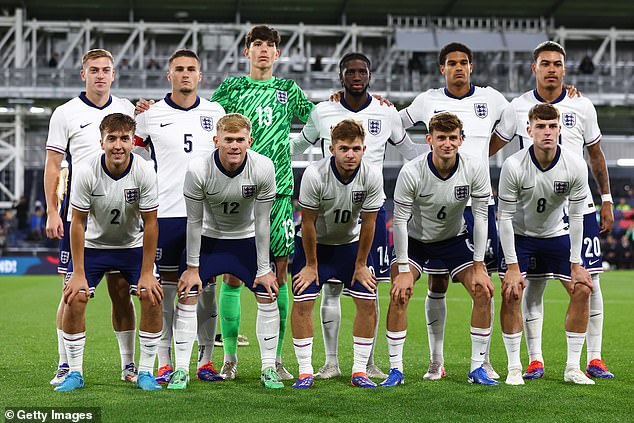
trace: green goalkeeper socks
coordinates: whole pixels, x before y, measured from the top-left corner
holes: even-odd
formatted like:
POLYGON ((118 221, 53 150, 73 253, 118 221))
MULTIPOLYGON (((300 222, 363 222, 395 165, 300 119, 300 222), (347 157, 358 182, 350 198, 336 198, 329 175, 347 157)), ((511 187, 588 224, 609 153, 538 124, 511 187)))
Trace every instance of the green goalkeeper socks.
POLYGON ((240 295, 242 286, 236 287, 232 287, 222 281, 219 302, 220 323, 222 334, 224 353, 226 355, 235 355, 237 352, 237 341, 240 323, 241 312, 240 303, 240 295))

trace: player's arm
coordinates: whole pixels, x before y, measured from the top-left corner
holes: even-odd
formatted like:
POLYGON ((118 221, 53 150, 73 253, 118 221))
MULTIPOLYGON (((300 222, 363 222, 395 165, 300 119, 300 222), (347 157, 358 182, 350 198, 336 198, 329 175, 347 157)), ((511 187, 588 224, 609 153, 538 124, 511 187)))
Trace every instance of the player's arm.
POLYGON ((51 150, 47 150, 44 173, 44 187, 46 203, 47 222, 46 223, 46 234, 49 239, 61 239, 64 234, 63 224, 58 209, 58 203, 57 188, 59 183, 61 164, 65 154, 51 150))
POLYGON ((139 98, 139 99, 135 104, 135 108, 134 112, 135 116, 141 114, 150 109, 151 105, 152 105, 156 102, 153 100, 147 100, 143 98, 139 98))
POLYGON ((392 109, 393 113, 390 114, 390 121, 392 130, 389 141, 393 145, 394 145, 401 155, 408 160, 412 160, 424 152, 428 147, 425 145, 414 143, 405 130, 403 126, 401 117, 394 107, 392 109))
POLYGON ((515 109, 513 103, 509 103, 503 110, 500 120, 491 135, 489 145, 489 157, 495 155, 499 150, 512 141, 517 131, 517 121, 515 109))
POLYGON ((509 141, 507 141, 501 138, 497 133, 493 132, 491 135, 489 145, 489 157, 493 156, 494 155, 501 149, 509 143, 509 141))
POLYGON ((306 262, 305 266, 293 278, 293 291, 295 295, 301 295, 314 281, 319 285, 318 272, 317 249, 317 242, 316 223, 318 216, 318 210, 302 207, 302 224, 301 222, 302 241, 306 262))
POLYGON ((601 194, 601 207, 600 211, 601 233, 610 233, 614 222, 613 207, 613 201, 611 196, 609 178, 609 174, 604 154, 599 141, 587 147, 589 162, 593 176, 601 194))
POLYGON ((583 265, 581 255, 583 240, 583 215, 585 208, 585 187, 587 183, 587 167, 580 159, 578 168, 577 177, 572 181, 571 186, 569 200, 569 224, 571 277, 572 289, 574 291, 576 284, 582 284, 592 289, 592 280, 590 275, 583 265))
POLYGON ((139 299, 142 300, 149 298, 153 306, 161 303, 163 298, 163 291, 160 284, 154 274, 154 267, 158 237, 158 227, 157 210, 146 212, 142 212, 141 215, 143 222, 143 254, 141 272, 137 286, 139 299))
POLYGON ((371 273, 367 265, 367 260, 373 241, 377 215, 378 212, 362 212, 361 217, 362 221, 360 231, 357 255, 355 262, 355 268, 352 280, 352 284, 355 281, 359 281, 369 292, 374 293, 376 288, 376 279, 375 275, 371 273))
POLYGON ((474 253, 473 257, 475 277, 475 283, 473 287, 474 292, 477 284, 488 290, 490 295, 493 296, 494 288, 490 278, 488 274, 484 260, 486 249, 488 230, 488 201, 490 193, 484 196, 472 196, 472 208, 474 219, 474 253))
POLYGON ((187 221, 186 228, 186 251, 187 255, 186 260, 187 268, 179 278, 178 286, 177 290, 182 297, 187 298, 192 288, 196 287, 199 294, 202 292, 202 282, 199 275, 199 262, 201 242, 203 216, 204 214, 204 188, 202 185, 201 178, 196 175, 195 169, 197 168, 196 164, 200 164, 197 160, 190 163, 186 173, 183 190, 186 208, 187 221))
POLYGON ((256 201, 254 206, 255 224, 255 238, 257 261, 257 272, 254 281, 254 286, 260 285, 265 288, 271 300, 275 300, 279 290, 277 279, 271 269, 270 264, 270 213, 272 206, 273 199, 266 201, 256 201))
POLYGON ((79 210, 73 207, 70 229, 70 241, 73 269, 72 275, 64 288, 63 294, 65 303, 70 305, 79 294, 89 297, 89 287, 85 276, 84 259, 84 248, 86 223, 88 214, 88 210, 79 210))
POLYGON ((303 153, 309 148, 315 145, 315 144, 319 138, 319 132, 316 121, 318 117, 315 109, 313 109, 301 132, 296 136, 291 138, 290 145, 291 155, 295 155, 303 153))
POLYGON ((403 167, 397 179, 394 197, 393 228, 394 248, 398 273, 393 279, 390 293, 393 300, 402 304, 406 303, 413 293, 414 283, 414 279, 409 265, 408 250, 408 241, 407 224, 411 216, 411 210, 416 195, 414 182, 403 167))
POLYGON ((515 249, 515 242, 513 224, 513 219, 516 213, 519 197, 519 186, 513 171, 513 166, 517 166, 517 164, 508 160, 503 163, 499 185, 498 226, 501 245, 504 253, 504 259, 506 263, 507 270, 502 281, 502 296, 508 300, 518 299, 521 291, 525 285, 524 278, 522 277, 515 249))

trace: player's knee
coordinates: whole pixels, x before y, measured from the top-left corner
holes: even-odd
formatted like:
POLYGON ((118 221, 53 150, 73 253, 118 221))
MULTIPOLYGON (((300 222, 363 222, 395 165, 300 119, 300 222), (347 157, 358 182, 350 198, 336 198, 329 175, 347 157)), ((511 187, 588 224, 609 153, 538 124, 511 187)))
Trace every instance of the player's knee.
POLYGON ((430 274, 428 277, 428 286, 431 291, 437 293, 444 293, 448 290, 449 278, 448 274, 430 274))
POLYGON ((301 301, 297 302, 294 302, 293 307, 293 314, 298 317, 303 318, 312 316, 313 307, 314 305, 314 301, 301 301))
POLYGON ((240 287, 242 282, 238 278, 233 275, 229 274, 225 274, 224 276, 223 274, 223 282, 232 287, 240 287))
POLYGON ((355 304, 358 312, 363 313, 364 316, 373 317, 377 315, 376 308, 376 304, 375 300, 371 300, 361 299, 355 298, 355 304))
POLYGON ((580 300, 588 300, 590 297, 592 291, 589 287, 580 283, 577 283, 574 288, 574 290, 573 295, 572 293, 573 298, 580 300))
POLYGON ((490 304, 491 298, 491 294, 489 290, 485 287, 480 285, 475 285, 475 291, 472 295, 474 302, 478 305, 486 305, 490 304))

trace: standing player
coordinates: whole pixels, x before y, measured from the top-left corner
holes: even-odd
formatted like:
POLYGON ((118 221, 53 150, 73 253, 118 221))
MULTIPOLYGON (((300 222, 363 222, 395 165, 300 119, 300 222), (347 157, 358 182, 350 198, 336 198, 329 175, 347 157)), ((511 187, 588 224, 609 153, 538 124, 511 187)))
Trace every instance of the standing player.
POLYGON ((346 294, 353 297, 356 307, 356 316, 353 329, 354 347, 354 360, 351 382, 354 386, 366 388, 377 386, 368 377, 366 370, 374 341, 378 316, 376 309, 376 278, 368 267, 373 259, 368 257, 373 241, 377 214, 383 203, 384 197, 381 173, 370 163, 362 160, 366 148, 364 144, 365 132, 363 126, 353 119, 345 119, 334 126, 331 132, 329 150, 333 157, 323 159, 308 166, 303 175, 300 190, 299 202, 302 207, 302 227, 300 235, 296 239, 296 252, 293 263, 293 281, 294 303, 292 313, 293 342, 299 365, 299 377, 293 387, 308 389, 313 383, 312 351, 313 335, 313 305, 325 281, 335 278, 345 285, 346 294), (359 226, 359 216, 362 222, 359 226))
POLYGON ((487 234, 487 203, 491 195, 488 167, 480 160, 471 160, 457 153, 462 141, 462 123, 454 114, 444 112, 431 117, 427 139, 432 151, 419 158, 404 165, 398 176, 394 196, 394 258, 392 262, 392 285, 386 335, 390 360, 390 375, 380 386, 395 386, 403 383, 403 350, 407 329, 407 306, 413 291, 413 285, 422 273, 424 262, 429 259, 440 259, 449 271, 451 277, 465 286, 473 301, 471 320, 471 338, 472 342, 471 365, 468 379, 470 383, 490 385, 498 385, 496 381, 488 376, 483 364, 491 333, 491 299, 493 295, 493 287, 484 263, 487 234), (474 218, 473 247, 469 243, 463 212, 471 197, 474 218))
MULTIPOLYGON (((321 140, 323 156, 330 157, 331 128, 346 118, 351 118, 361 122, 365 133, 365 147, 364 160, 382 170, 386 146, 388 142, 395 146, 406 159, 413 160, 422 149, 417 148, 403 129, 398 113, 393 106, 387 107, 368 93, 371 76, 369 59, 361 53, 348 53, 339 61, 339 78, 344 89, 340 101, 324 101, 315 106, 300 135, 292 140, 291 151, 295 155, 321 140)), ((326 356, 326 362, 315 376, 324 379, 335 377, 341 374, 338 361, 338 337, 341 318, 340 297, 343 287, 342 280, 324 281, 321 305, 321 318, 326 356)), ((370 253, 378 281, 389 281, 389 264, 385 210, 382 206, 377 215, 372 248, 370 253)), ((366 371, 369 377, 385 378, 386 376, 374 363, 372 351, 366 371)), ((378 317, 378 296, 376 301, 378 317)))
MULTIPOLYGON (((436 114, 445 111, 455 114, 464 124, 464 141, 459 150, 461 155, 470 155, 488 166, 488 147, 490 135, 508 102, 501 93, 491 87, 479 87, 472 84, 470 79, 473 70, 472 51, 466 46, 460 43, 449 43, 440 50, 438 60, 440 71, 445 76, 446 86, 442 88, 431 89, 418 95, 412 103, 400 112, 403 124, 406 129, 420 122, 429 127, 429 121, 436 114)), ((447 268, 438 260, 431 260, 423 265, 423 270, 429 274, 429 285, 425 305, 430 357, 429 368, 423 378, 428 380, 439 380, 445 376, 443 347, 446 316, 446 293, 449 281, 447 268)), ((495 203, 491 197, 488 208, 488 236, 485 262, 489 274, 496 271, 498 241, 495 220, 495 203)), ((473 242, 473 214, 470 200, 465 209, 465 218, 471 242, 473 242)), ((490 378, 499 378, 490 363, 488 346, 484 366, 490 378)), ((493 317, 494 304, 491 300, 491 312, 493 317)))
MULTIPOLYGON (((215 280, 216 274, 229 273, 242 280, 255 295, 257 303, 256 333, 260 347, 262 366, 261 380, 266 388, 283 388, 284 386, 275 370, 276 351, 278 343, 280 317, 275 297, 278 291, 276 276, 271 270, 269 258, 271 205, 275 197, 275 171, 272 161, 261 154, 248 150, 251 144, 251 124, 247 118, 238 114, 228 114, 217 122, 217 134, 214 138, 216 150, 207 156, 194 159, 188 167, 183 188, 187 209, 187 269, 181 275, 178 288, 180 296, 177 308, 193 313, 195 309, 196 296, 205 284, 215 280)), ((177 319, 174 331, 175 342, 186 341, 189 348, 189 355, 186 350, 180 363, 182 350, 176 349, 177 368, 168 387, 174 389, 184 389, 187 383, 186 371, 194 338, 192 332, 187 339, 178 333, 181 326, 177 319)))
MULTIPOLYGON (((134 106, 127 100, 110 95, 111 86, 115 76, 113 57, 110 52, 102 49, 95 49, 87 51, 82 60, 82 68, 80 74, 85 84, 86 91, 55 109, 51 118, 46 146, 47 153, 44 175, 44 187, 47 206, 47 221, 46 228, 47 238, 60 240, 58 272, 64 277, 71 257, 70 244, 70 220, 72 212, 68 204, 73 168, 88 161, 99 154, 101 150, 98 140, 100 139, 99 124, 106 115, 113 113, 133 114, 134 106), (61 166, 65 157, 69 165, 69 176, 64 190, 66 199, 58 211, 58 201, 57 190, 61 166)), ((127 281, 117 274, 107 274, 108 291, 112 302, 112 323, 118 342, 121 359, 121 380, 136 381, 136 371, 134 363, 135 341, 135 313, 127 281)), ((68 374, 69 369, 62 332, 64 303, 61 299, 56 316, 59 360, 55 376, 50 383, 58 386, 68 374)))
MULTIPOLYGON (((199 58, 195 52, 183 48, 173 53, 169 60, 169 69, 167 77, 172 87, 171 93, 155 104, 147 111, 137 116, 137 144, 148 146, 155 163, 159 186, 159 236, 157 252, 157 262, 161 276, 165 295, 163 306, 163 327, 165 328, 159 349, 159 361, 158 382, 169 383, 173 369, 171 361, 172 328, 176 326, 186 339, 194 338, 198 327, 199 353, 197 367, 197 376, 200 380, 211 381, 221 380, 212 363, 213 344, 215 335, 217 310, 213 282, 201 295, 197 314, 174 305, 177 290, 178 268, 186 247, 186 209, 182 189, 187 163, 196 157, 208 157, 214 148, 212 140, 215 133, 215 122, 226 113, 220 105, 201 98, 197 95, 197 87, 202 78, 199 58)), ((191 353, 191 345, 175 338, 175 355, 187 354, 187 364, 191 353)))
MULTIPOLYGON (((590 299, 590 317, 587 333, 587 374, 596 378, 614 378, 613 374, 608 371, 601 357, 603 317, 603 303, 599 280, 602 267, 599 233, 610 233, 613 223, 612 198, 610 194, 609 177, 604 155, 600 145, 601 133, 598 125, 596 111, 590 100, 584 97, 568 97, 562 81, 565 73, 565 50, 555 42, 547 41, 537 46, 533 53, 534 62, 532 68, 535 75, 537 88, 514 99, 503 115, 501 121, 491 138, 490 153, 491 155, 517 137, 520 149, 529 146, 526 119, 529 109, 537 103, 552 103, 559 111, 562 126, 559 142, 583 158, 584 146, 588 153, 590 167, 601 194, 601 228, 597 223, 596 212, 590 189, 586 188, 587 197, 585 202, 583 243, 584 247, 584 267, 592 274, 593 287, 590 299)), ((530 363, 524 378, 535 379, 542 377, 544 373, 544 361, 541 349, 541 339, 543 320, 543 296, 547 276, 541 268, 541 264, 538 260, 534 269, 528 268, 528 280, 523 305, 523 313, 530 363)))
MULTIPOLYGON (((275 165, 277 193, 271 212, 271 248, 275 261, 275 269, 280 290, 277 302, 280 314, 280 332, 276 367, 281 379, 289 380, 294 378, 281 364, 281 354, 289 306, 288 289, 286 285, 288 256, 293 253, 294 231, 291 197, 294 188, 289 142, 291 123, 294 116, 305 122, 314 106, 294 81, 273 77, 273 67, 280 54, 280 33, 275 29, 264 24, 252 28, 245 37, 244 55, 250 60, 249 76, 227 78, 213 94, 212 100, 220 103, 228 113, 239 113, 247 117, 253 124, 253 150, 271 159, 275 165)), ((234 379, 237 373, 237 339, 240 320, 240 296, 241 282, 228 274, 220 289, 220 312, 225 360, 221 374, 227 379, 234 379)))
POLYGON ((589 299, 592 288, 592 280, 581 259, 583 228, 583 215, 587 191, 587 169, 584 160, 575 153, 558 145, 560 130, 558 110, 550 104, 539 104, 532 107, 528 113, 529 122, 528 135, 534 141, 529 148, 520 150, 505 161, 502 167, 499 185, 500 235, 505 261, 501 266, 500 272, 503 282, 501 317, 504 343, 507 351, 509 372, 505 383, 513 385, 523 385, 520 357, 520 347, 522 332, 522 319, 520 308, 525 276, 532 258, 539 261, 547 278, 559 278, 570 296, 565 326, 568 349, 564 381, 579 384, 595 384, 578 368, 588 322, 589 299), (568 217, 565 210, 568 201, 568 217))
POLYGON ((84 387, 83 370, 83 358, 86 339, 85 312, 89 298, 107 271, 116 270, 138 294, 141 301, 141 319, 139 328, 140 350, 139 370, 137 386, 144 390, 161 390, 152 374, 162 326, 161 313, 162 289, 154 274, 154 262, 158 233, 157 217, 158 199, 156 174, 149 163, 131 154, 136 123, 130 116, 120 113, 114 113, 105 117, 99 126, 104 154, 94 157, 87 163, 78 168, 73 178, 70 202, 73 210, 70 228, 72 260, 69 266, 64 289, 64 300, 63 333, 70 370, 69 374, 55 390, 62 392, 84 387))

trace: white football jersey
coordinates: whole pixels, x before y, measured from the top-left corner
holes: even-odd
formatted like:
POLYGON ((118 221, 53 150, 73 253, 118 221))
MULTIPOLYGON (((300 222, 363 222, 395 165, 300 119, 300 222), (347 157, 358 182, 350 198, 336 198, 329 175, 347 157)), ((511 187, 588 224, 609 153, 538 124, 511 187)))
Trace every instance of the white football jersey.
POLYGON ((213 238, 222 239, 243 239, 255 236, 255 225, 254 206, 255 202, 271 202, 275 197, 276 193, 274 164, 270 159, 252 150, 248 150, 244 164, 232 175, 221 165, 217 150, 205 157, 197 157, 191 160, 186 172, 184 185, 182 189, 185 197, 189 200, 203 203, 203 216, 202 235, 213 238))
POLYGON ((430 119, 436 114, 443 112, 450 112, 456 115, 462 121, 464 138, 463 143, 459 149, 460 153, 482 158, 485 163, 489 163, 488 149, 491 132, 500 118, 508 103, 504 96, 492 87, 480 87, 472 85, 468 94, 462 97, 455 97, 445 88, 431 89, 418 95, 408 107, 400 111, 403 127, 409 128, 421 121, 428 127, 430 119))
POLYGON ((499 203, 500 210, 514 208, 513 226, 514 234, 540 238, 550 238, 569 234, 568 222, 564 221, 565 209, 568 199, 571 203, 585 200, 585 188, 587 184, 587 167, 585 161, 567 148, 558 146, 557 154, 551 165, 546 169, 542 169, 536 160, 534 154, 534 147, 531 146, 514 154, 505 160, 502 167, 499 184, 499 203))
POLYGON ((408 236, 419 241, 426 243, 441 241, 457 236, 466 232, 466 225, 462 214, 470 198, 489 198, 491 194, 488 171, 488 167, 483 162, 476 160, 464 160, 463 156, 458 153, 456 164, 447 178, 442 178, 433 164, 432 159, 432 151, 404 165, 401 170, 397 179, 394 195, 394 201, 405 213, 412 214, 408 224, 408 236))
MULTIPOLYGON (((583 158, 584 148, 600 141, 601 133, 598 123, 596 111, 590 100, 585 97, 569 97, 567 90, 563 89, 562 94, 551 104, 557 108, 560 114, 561 131, 560 136, 560 144, 565 146, 569 150, 583 158)), ((536 89, 527 92, 513 100, 505 111, 499 124, 494 131, 499 137, 508 142, 517 139, 520 149, 526 148, 533 144, 527 132, 528 122, 528 111, 536 104, 547 103, 539 95, 536 89)), ((594 204, 589 186, 586 190, 586 213, 595 212, 594 204)))
POLYGON ((70 199, 72 208, 89 213, 85 238, 85 247, 107 249, 130 248, 143 246, 143 238, 141 213, 158 210, 158 200, 157 179, 152 164, 132 154, 129 167, 122 175, 115 177, 106 169, 105 154, 93 158, 90 162, 79 167, 73 176, 71 195, 70 199))
POLYGON ((209 157, 214 149, 213 138, 216 134, 216 124, 218 119, 226 114, 224 110, 217 102, 212 102, 198 97, 194 105, 188 109, 184 109, 174 103, 168 94, 164 99, 151 106, 149 110, 137 116, 137 139, 149 146, 158 176, 160 208, 158 214, 158 218, 179 217, 186 217, 187 213, 183 196, 183 183, 188 163, 196 157, 209 157))
POLYGON ((319 215, 316 221, 317 243, 328 245, 341 245, 350 243, 358 240, 360 232, 359 216, 361 212, 378 212, 383 204, 383 186, 382 175, 378 168, 363 159, 354 176, 347 183, 343 182, 334 162, 334 157, 329 157, 310 164, 306 169, 301 180, 299 199, 299 204, 304 208, 317 211, 319 215))
MULTIPOLYGON (((103 107, 98 107, 87 98, 84 91, 79 96, 72 99, 56 108, 50 119, 48 136, 45 149, 65 154, 72 175, 73 168, 85 163, 103 152, 100 143, 101 136, 99 127, 104 117, 113 113, 121 113, 134 116, 134 107, 130 101, 112 96, 103 107)), ((70 221, 72 210, 68 207, 67 220, 70 221)))
MULTIPOLYGON (((386 146, 388 142, 395 146, 403 144, 407 135, 401 123, 399 114, 395 107, 382 105, 377 99, 368 95, 368 104, 359 111, 350 111, 342 97, 341 102, 324 101, 315 106, 300 135, 311 144, 321 141, 323 158, 332 156, 329 148, 331 144, 331 128, 345 119, 353 119, 361 123, 365 132, 365 138, 364 143, 366 147, 363 160, 374 165, 382 172, 386 146)), ((416 151, 412 149, 406 158, 413 159, 416 155, 416 151)))

